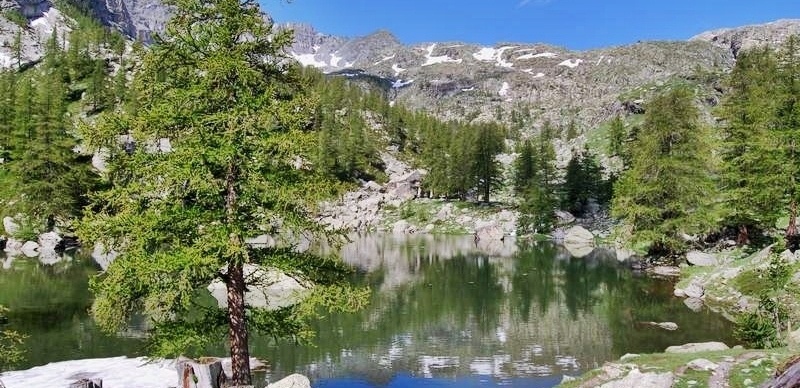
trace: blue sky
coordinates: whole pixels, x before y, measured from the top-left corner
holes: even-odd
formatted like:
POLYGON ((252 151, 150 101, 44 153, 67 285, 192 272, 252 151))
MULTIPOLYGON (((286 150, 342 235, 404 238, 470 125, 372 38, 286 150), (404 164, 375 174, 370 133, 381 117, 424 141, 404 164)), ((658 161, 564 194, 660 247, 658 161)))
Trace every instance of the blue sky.
POLYGON ((640 40, 663 40, 686 39, 705 30, 767 22, 782 18, 800 18, 800 0, 464 0, 291 0, 259 0, 264 10, 272 15, 277 22, 293 21, 312 23, 320 32, 351 37, 365 35, 380 29, 388 29, 406 44, 434 41, 459 41, 492 45, 499 42, 548 43, 579 50, 631 43, 640 40))

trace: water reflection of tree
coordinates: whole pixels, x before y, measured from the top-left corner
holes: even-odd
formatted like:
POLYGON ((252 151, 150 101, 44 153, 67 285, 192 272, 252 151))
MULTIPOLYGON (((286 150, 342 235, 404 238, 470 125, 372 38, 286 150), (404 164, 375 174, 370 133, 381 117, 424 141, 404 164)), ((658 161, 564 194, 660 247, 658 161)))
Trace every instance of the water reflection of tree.
POLYGON ((531 317, 531 306, 535 299, 540 314, 544 314, 557 297, 556 280, 554 275, 556 250, 552 244, 531 244, 520 250, 515 257, 515 270, 512 276, 512 292, 511 299, 512 311, 517 314, 524 322, 528 322, 531 317))
POLYGON ((87 313, 91 303, 90 294, 88 290, 88 277, 97 272, 90 259, 79 257, 68 259, 53 265, 42 265, 32 259, 18 259, 9 270, 0 270, 0 304, 8 306, 11 310, 9 317, 10 327, 29 336, 25 343, 26 363, 23 367, 43 364, 55 361, 94 357, 117 356, 122 353, 130 355, 144 354, 143 341, 138 339, 111 337, 103 334, 95 328, 87 313))

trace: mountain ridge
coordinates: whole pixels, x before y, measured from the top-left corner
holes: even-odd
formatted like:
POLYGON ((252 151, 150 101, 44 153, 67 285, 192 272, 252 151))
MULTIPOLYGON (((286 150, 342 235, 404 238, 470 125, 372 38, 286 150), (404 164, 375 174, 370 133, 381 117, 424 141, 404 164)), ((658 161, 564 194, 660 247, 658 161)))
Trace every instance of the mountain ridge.
MULTIPOLYGON (((782 19, 770 23, 705 31, 685 41, 646 41, 625 45, 578 51, 544 43, 498 43, 492 46, 460 42, 431 42, 406 45, 388 30, 382 29, 361 37, 341 37, 319 32, 312 26, 300 23, 280 24, 277 28, 293 28, 296 40, 286 53, 304 65, 316 67, 323 72, 356 78, 359 74, 380 79, 386 96, 413 109, 424 109, 443 119, 462 119, 511 122, 528 132, 548 121, 559 125, 576 124, 586 133, 616 115, 640 112, 648 94, 677 80, 697 81, 698 74, 723 74, 731 68, 739 51, 760 44, 778 44, 790 35, 800 33, 800 19, 782 19), (518 112, 525 112, 525 120, 519 120, 518 112)), ((158 0, 86 0, 89 8, 102 23, 118 29, 130 37, 147 41, 156 33, 162 31, 170 13, 169 8, 158 0)), ((15 29, 5 16, 8 10, 18 10, 29 20, 29 24, 40 23, 36 35, 24 29, 25 62, 35 62, 41 55, 50 24, 38 22, 52 9, 52 4, 43 0, 0 0, 0 34, 8 44, 15 29)), ((710 78, 701 86, 700 101, 713 106, 723 91, 710 78)), ((11 67, 13 62, 10 44, 0 48, 0 66, 11 67)), ((53 25, 68 23, 64 20, 51 20, 53 25)))

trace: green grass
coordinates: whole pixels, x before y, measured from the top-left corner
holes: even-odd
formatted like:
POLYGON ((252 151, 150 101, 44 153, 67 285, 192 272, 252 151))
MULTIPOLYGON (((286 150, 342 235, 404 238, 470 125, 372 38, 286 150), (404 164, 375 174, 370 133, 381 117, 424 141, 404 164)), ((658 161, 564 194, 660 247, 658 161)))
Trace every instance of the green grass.
POLYGON ((685 288, 689 283, 691 279, 698 276, 703 276, 713 271, 713 267, 689 266, 685 266, 681 268, 681 279, 676 286, 678 288, 685 288))

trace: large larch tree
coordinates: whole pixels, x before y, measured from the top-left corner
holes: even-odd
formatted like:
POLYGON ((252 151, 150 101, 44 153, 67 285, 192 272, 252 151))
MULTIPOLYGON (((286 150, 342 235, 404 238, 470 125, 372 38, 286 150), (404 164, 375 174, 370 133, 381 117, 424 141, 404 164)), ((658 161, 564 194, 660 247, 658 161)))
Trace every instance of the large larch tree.
POLYGON ((125 327, 133 314, 143 313, 152 320, 153 355, 171 356, 199 350, 227 336, 232 360, 232 385, 250 385, 248 334, 254 330, 272 337, 309 338, 307 319, 319 304, 335 309, 357 308, 364 300, 364 291, 347 287, 342 267, 333 260, 295 250, 301 235, 323 231, 313 220, 310 206, 334 187, 309 163, 316 148, 317 135, 311 131, 315 100, 304 88, 299 69, 283 52, 292 39, 291 31, 277 30, 266 21, 255 0, 173 0, 174 14, 164 33, 144 55, 133 82, 136 110, 116 111, 81 130, 88 148, 107 150, 109 190, 97 193, 78 232, 84 241, 98 241, 122 253, 105 272, 92 280, 91 287, 96 297, 91 311, 101 327, 113 332, 125 327), (254 265, 277 269, 305 283, 315 284, 310 295, 300 304, 274 309, 246 305, 245 293, 250 281, 245 272, 254 265), (223 282, 227 291, 226 308, 207 304, 207 286, 216 279, 223 282), (272 235, 278 243, 258 250, 245 240, 263 234, 272 235))

